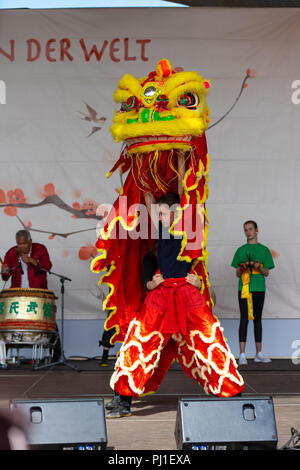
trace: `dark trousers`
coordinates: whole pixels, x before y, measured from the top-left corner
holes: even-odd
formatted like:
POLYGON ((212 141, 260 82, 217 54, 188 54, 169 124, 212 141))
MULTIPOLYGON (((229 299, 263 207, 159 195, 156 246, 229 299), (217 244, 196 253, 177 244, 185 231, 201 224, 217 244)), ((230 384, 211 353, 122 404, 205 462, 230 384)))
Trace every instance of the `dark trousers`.
POLYGON ((125 408, 126 409, 130 410, 132 398, 132 396, 126 396, 120 395, 120 406, 125 408))
MULTIPOLYGON (((256 343, 262 343, 262 321, 261 321, 264 302, 265 296, 265 292, 252 292, 252 302, 254 321, 254 335, 256 343)), ((241 291, 239 291, 238 294, 240 312, 241 318, 240 317, 239 336, 239 342, 246 342, 247 335, 248 319, 248 312, 247 299, 241 299, 241 291)))
POLYGON ((126 396, 120 395, 115 391, 114 393, 115 397, 119 396, 120 398, 120 405, 128 409, 130 409, 131 404, 132 400, 132 396, 126 396))
POLYGON ((102 336, 101 340, 99 342, 99 346, 104 346, 102 347, 111 348, 115 346, 111 344, 110 341, 112 337, 116 332, 116 330, 114 327, 108 330, 104 330, 102 336))

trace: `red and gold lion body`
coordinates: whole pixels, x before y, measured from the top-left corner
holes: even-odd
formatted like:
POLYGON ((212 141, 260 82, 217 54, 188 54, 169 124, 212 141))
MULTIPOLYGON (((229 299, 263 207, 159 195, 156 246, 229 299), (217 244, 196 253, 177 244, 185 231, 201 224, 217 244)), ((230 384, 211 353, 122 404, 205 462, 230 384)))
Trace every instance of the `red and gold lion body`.
MULTIPOLYGON (((209 112, 206 102, 206 96, 210 88, 210 83, 196 72, 175 71, 167 59, 163 59, 148 76, 137 79, 130 75, 124 75, 114 96, 121 108, 116 112, 111 130, 114 140, 124 143, 120 158, 108 175, 117 169, 123 174, 128 172, 126 180, 101 232, 96 245, 99 255, 93 260, 91 268, 95 273, 105 272, 99 283, 109 285, 110 290, 102 308, 111 311, 104 328, 116 330, 111 342, 119 341, 123 343, 111 384, 120 393, 126 395, 137 395, 147 393, 156 389, 174 358, 178 359, 185 371, 202 385, 207 392, 223 396, 231 396, 241 391, 243 382, 236 369, 235 361, 222 335, 219 323, 212 315, 213 302, 210 296, 208 275, 206 266, 208 254, 206 248, 208 218, 205 204, 208 194, 209 157, 207 151, 205 132, 209 121, 209 112), (166 298, 174 287, 165 285, 148 294, 142 285, 142 259, 155 243, 149 215, 141 210, 145 205, 145 193, 150 192, 157 198, 169 192, 178 192, 178 180, 181 184, 182 194, 176 218, 169 232, 182 238, 181 249, 177 259, 192 262, 192 271, 202 280, 201 291, 197 291, 197 309, 189 301, 186 307, 191 306, 186 316, 188 331, 166 334, 161 324, 165 308, 158 309, 150 322, 145 319, 149 314, 146 305, 158 295, 166 298), (178 168, 178 161, 183 161, 183 168, 178 168), (144 236, 135 236, 140 231, 144 236)), ((183 286, 177 300, 189 297, 189 286, 183 286)))

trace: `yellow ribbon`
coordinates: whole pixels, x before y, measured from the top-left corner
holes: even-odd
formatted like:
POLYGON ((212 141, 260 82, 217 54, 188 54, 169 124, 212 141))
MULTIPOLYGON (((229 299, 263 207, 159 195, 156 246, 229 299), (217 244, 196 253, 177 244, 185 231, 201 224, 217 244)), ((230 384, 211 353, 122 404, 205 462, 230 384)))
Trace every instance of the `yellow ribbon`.
MULTIPOLYGON (((254 320, 252 302, 252 296, 250 290, 249 292, 250 276, 250 268, 248 268, 248 269, 242 272, 241 277, 243 286, 242 289, 241 294, 241 298, 246 299, 247 299, 248 313, 248 320, 254 320)), ((254 268, 252 268, 252 270, 251 274, 257 275, 262 273, 258 270, 254 268)), ((264 265, 260 264, 261 268, 264 265)))

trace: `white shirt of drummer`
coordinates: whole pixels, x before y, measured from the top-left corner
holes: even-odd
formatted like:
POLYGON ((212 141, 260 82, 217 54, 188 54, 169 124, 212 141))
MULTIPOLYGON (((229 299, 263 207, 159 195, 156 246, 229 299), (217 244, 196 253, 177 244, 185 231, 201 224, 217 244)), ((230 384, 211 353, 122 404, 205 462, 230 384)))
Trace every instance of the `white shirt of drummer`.
MULTIPOLYGON (((28 271, 28 267, 27 263, 24 262, 20 256, 19 259, 19 260, 21 264, 22 268, 24 274, 23 275, 21 271, 21 288, 29 288, 28 271)), ((31 252, 30 255, 28 256, 31 256, 31 252)))

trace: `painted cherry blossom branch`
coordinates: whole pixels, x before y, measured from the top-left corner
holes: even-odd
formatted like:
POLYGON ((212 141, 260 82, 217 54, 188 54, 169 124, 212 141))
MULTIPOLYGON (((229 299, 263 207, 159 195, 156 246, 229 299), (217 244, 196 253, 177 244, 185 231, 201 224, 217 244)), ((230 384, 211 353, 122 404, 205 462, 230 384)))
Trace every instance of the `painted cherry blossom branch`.
POLYGON ((36 232, 41 233, 48 234, 53 238, 56 236, 67 238, 72 235, 85 232, 91 231, 95 231, 95 227, 88 229, 79 230, 71 232, 65 233, 60 233, 52 231, 47 231, 39 229, 36 229, 30 226, 25 224, 17 214, 16 216, 17 218, 23 227, 23 228, 28 230, 32 232, 36 232))
POLYGON ((48 196, 43 200, 37 203, 29 204, 31 203, 21 202, 11 203, 11 202, 0 204, 0 208, 10 207, 23 208, 23 209, 39 207, 46 205, 54 205, 63 210, 70 213, 74 216, 79 219, 89 219, 100 220, 104 217, 98 215, 93 211, 89 208, 77 209, 69 205, 63 201, 60 197, 55 194, 48 196))
POLYGON ((256 71, 248 68, 246 71, 246 75, 243 80, 240 91, 232 106, 231 106, 225 114, 214 123, 212 125, 208 126, 207 130, 211 129, 213 127, 222 121, 232 110, 235 106, 239 100, 245 88, 248 86, 246 82, 249 78, 255 78, 256 76, 256 71))

